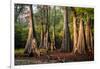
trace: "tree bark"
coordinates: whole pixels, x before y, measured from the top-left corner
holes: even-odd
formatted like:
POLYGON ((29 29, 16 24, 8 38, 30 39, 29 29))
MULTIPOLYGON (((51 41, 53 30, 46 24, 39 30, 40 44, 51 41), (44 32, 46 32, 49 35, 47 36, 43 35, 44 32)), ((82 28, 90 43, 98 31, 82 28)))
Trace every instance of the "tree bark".
POLYGON ((44 17, 42 24, 41 36, 41 40, 40 47, 43 48, 48 49, 48 43, 49 45, 48 40, 49 36, 48 38, 49 35, 49 32, 48 27, 49 29, 48 24, 48 6, 44 5, 43 8, 43 9, 42 13, 43 11, 42 15, 43 13, 43 19, 44 17), (43 27, 43 25, 44 25, 44 26, 43 27))
POLYGON ((36 44, 35 33, 34 25, 33 16, 32 12, 33 13, 32 11, 33 9, 32 10, 32 5, 29 5, 29 10, 30 8, 28 15, 29 13, 28 20, 29 20, 28 27, 29 27, 28 38, 26 44, 24 53, 29 55, 34 53, 34 48, 36 48, 37 42, 36 44))
POLYGON ((71 52, 71 41, 69 29, 68 22, 69 24, 68 19, 68 8, 66 7, 64 7, 64 35, 62 47, 62 51, 67 52, 71 52))
POLYGON ((55 29, 56 17, 55 19, 56 15, 56 6, 54 6, 54 11, 55 11, 54 15, 53 24, 53 41, 51 46, 53 47, 51 47, 52 51, 57 48, 54 46, 56 46, 56 42, 55 33, 55 29))
POLYGON ((80 17, 80 21, 79 34, 77 46, 77 52, 81 54, 85 54, 86 53, 85 50, 86 43, 85 42, 85 35, 83 22, 82 17, 80 17))
POLYGON ((87 16, 87 17, 86 30, 85 29, 86 41, 87 48, 88 50, 86 51, 93 52, 93 40, 91 28, 91 20, 89 16, 87 16))
POLYGON ((39 48, 43 48, 44 44, 44 29, 43 24, 44 26, 43 22, 44 24, 44 18, 43 20, 44 16, 43 14, 44 12, 43 6, 39 8, 41 8, 41 39, 39 48))
POLYGON ((74 38, 74 42, 73 45, 74 43, 73 50, 74 54, 77 50, 77 46, 78 38, 77 25, 77 17, 76 13, 75 8, 72 7, 71 10, 72 8, 73 16, 73 27, 74 35, 73 33, 74 38))

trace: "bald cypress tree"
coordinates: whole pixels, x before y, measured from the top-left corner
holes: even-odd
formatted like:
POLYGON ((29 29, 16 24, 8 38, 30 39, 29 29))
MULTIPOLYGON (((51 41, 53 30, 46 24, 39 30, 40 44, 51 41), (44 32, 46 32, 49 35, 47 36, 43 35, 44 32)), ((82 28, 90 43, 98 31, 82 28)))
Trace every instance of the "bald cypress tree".
POLYGON ((36 44, 36 40, 35 36, 36 38, 35 33, 34 23, 33 16, 33 12, 32 5, 28 5, 29 7, 29 12, 27 13, 28 15, 28 28, 29 28, 27 41, 25 46, 25 50, 24 53, 29 55, 34 53, 35 50, 33 49, 36 48, 37 42, 36 44))
POLYGON ((86 45, 85 34, 84 26, 82 17, 80 17, 80 23, 79 28, 79 32, 78 36, 79 34, 78 38, 77 49, 78 53, 83 54, 85 54, 86 51, 85 50, 86 45))
POLYGON ((73 49, 74 54, 77 50, 77 47, 78 37, 77 24, 77 16, 75 8, 71 7, 73 14, 73 31, 74 31, 73 35, 74 39, 72 40, 74 41, 73 44, 74 44, 73 49))
POLYGON ((91 28, 91 19, 87 14, 87 20, 85 32, 86 38, 86 42, 87 48, 89 52, 93 52, 93 38, 91 28))
POLYGON ((68 13, 68 7, 64 7, 64 35, 62 43, 62 48, 61 46, 62 50, 62 51, 67 52, 71 52, 71 41, 70 34, 69 27, 68 23, 69 25, 68 16, 69 16, 68 13))

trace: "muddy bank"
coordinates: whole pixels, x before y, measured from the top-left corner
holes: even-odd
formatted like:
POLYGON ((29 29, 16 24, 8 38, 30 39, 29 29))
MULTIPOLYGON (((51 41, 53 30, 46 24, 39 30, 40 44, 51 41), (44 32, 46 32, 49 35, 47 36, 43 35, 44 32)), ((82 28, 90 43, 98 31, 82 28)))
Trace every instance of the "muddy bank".
POLYGON ((46 55, 38 57, 27 57, 23 56, 19 57, 15 57, 15 65, 22 65, 35 64, 41 64, 54 63, 60 63, 69 62, 73 62, 86 61, 93 61, 94 60, 94 56, 92 55, 84 54, 80 54, 66 53, 53 53, 49 55, 46 55))

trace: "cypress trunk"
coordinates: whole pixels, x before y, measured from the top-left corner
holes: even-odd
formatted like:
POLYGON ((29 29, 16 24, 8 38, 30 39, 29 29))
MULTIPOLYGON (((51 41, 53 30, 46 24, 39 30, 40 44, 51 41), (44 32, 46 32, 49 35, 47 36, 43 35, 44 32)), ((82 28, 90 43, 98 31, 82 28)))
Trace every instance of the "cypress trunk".
POLYGON ((73 16, 73 31, 74 31, 73 35, 74 39, 74 43, 72 44, 74 44, 73 49, 74 54, 77 50, 77 46, 78 38, 77 25, 77 17, 76 13, 75 8, 72 7, 71 10, 72 8, 73 16))
POLYGON ((68 23, 69 25, 68 16, 68 8, 66 7, 64 7, 64 37, 62 43, 63 43, 62 46, 62 51, 67 52, 71 52, 71 41, 69 29, 68 23))
POLYGON ((34 23, 33 16, 32 12, 33 13, 32 11, 33 9, 32 10, 32 5, 29 5, 29 10, 30 8, 28 15, 29 13, 28 19, 29 23, 28 24, 29 29, 27 43, 26 41, 25 49, 24 53, 29 55, 34 53, 34 49, 36 48, 37 42, 36 44, 35 33, 34 23))
POLYGON ((77 46, 77 49, 78 53, 83 54, 85 54, 85 45, 86 47, 85 37, 84 26, 83 22, 82 17, 80 17, 80 21, 79 34, 77 46))
POLYGON ((93 40, 91 28, 91 20, 89 16, 87 16, 87 17, 86 30, 85 29, 86 39, 87 50, 88 49, 87 51, 92 52, 93 52, 93 40))

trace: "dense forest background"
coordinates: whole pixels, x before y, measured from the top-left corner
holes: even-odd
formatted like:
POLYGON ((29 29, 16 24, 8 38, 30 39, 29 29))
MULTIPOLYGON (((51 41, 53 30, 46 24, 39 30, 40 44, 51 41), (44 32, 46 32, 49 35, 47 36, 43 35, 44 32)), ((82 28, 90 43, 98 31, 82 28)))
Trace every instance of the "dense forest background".
POLYGON ((72 53, 77 54, 75 53, 83 54, 90 53, 94 54, 94 9, 92 8, 72 7, 60 6, 39 5, 21 4, 15 4, 15 8, 14 6, 15 12, 14 11, 15 15, 15 34, 15 55, 17 58, 19 55, 20 54, 27 54, 27 56, 36 54, 40 57, 42 52, 45 51, 47 55, 55 51, 57 52, 72 53), (16 55, 17 53, 17 56, 16 55))

